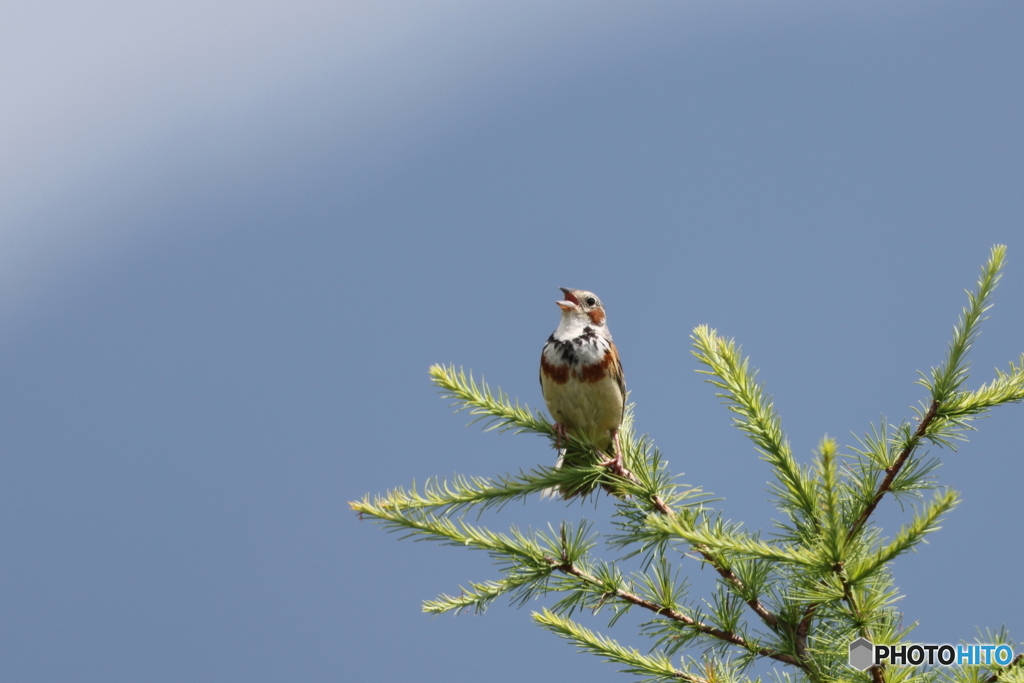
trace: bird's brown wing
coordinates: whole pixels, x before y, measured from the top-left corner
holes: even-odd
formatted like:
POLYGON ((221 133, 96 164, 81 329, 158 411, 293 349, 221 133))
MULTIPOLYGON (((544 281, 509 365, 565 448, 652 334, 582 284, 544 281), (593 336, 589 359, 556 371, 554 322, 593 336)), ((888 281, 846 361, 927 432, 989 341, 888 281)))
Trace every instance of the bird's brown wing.
POLYGON ((626 386, 624 377, 624 373, 617 349, 613 341, 610 345, 610 351, 614 360, 610 365, 610 370, 618 386, 622 397, 623 415, 625 411, 626 391, 626 386))

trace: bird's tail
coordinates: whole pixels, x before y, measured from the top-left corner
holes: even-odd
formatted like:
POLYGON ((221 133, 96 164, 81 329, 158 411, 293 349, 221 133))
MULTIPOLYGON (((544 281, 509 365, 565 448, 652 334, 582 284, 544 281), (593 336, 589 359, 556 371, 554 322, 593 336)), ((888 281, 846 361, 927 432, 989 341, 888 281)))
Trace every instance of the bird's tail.
MULTIPOLYGON (((558 487, 549 487, 541 491, 541 500, 550 500, 562 497, 562 493, 558 487)), ((556 469, 561 468, 564 462, 565 449, 559 449, 558 454, 558 459, 555 466, 556 469)))

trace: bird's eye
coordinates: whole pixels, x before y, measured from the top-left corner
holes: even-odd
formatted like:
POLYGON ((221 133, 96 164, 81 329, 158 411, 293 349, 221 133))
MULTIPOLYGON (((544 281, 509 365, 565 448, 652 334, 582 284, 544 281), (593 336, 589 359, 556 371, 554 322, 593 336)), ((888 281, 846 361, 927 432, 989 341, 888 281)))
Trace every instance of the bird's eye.
POLYGON ((585 303, 589 306, 594 306, 596 303, 596 299, 592 297, 588 297, 585 301, 585 303))

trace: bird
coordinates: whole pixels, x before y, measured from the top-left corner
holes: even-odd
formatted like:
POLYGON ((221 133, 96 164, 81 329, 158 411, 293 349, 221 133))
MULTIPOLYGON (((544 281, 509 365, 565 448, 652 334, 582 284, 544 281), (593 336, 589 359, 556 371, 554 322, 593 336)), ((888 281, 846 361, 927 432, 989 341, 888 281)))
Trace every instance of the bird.
MULTIPOLYGON (((625 473, 619 442, 619 431, 623 420, 626 395, 626 385, 618 352, 608 328, 605 309, 597 295, 583 290, 560 288, 565 298, 556 302, 561 311, 561 318, 558 326, 543 346, 540 365, 540 381, 543 397, 554 422, 556 448, 560 449, 569 434, 590 442, 609 458, 598 463, 619 474, 625 473)), ((591 491, 563 491, 563 497, 568 499, 577 494, 585 495, 591 491)), ((558 466, 565 464, 568 453, 561 451, 558 466)))

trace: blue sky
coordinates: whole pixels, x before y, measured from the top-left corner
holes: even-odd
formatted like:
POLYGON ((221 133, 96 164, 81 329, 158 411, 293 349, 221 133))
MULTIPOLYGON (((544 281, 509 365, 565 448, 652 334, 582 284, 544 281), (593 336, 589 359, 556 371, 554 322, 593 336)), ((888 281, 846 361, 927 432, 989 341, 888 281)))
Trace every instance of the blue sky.
MULTIPOLYGON (((1009 245, 1008 269, 974 355, 974 387, 1024 350, 1024 93, 1024 7, 1012 2, 276 3, 13 3, 0 29, 0 426, 5 437, 0 492, 0 678, 6 681, 312 681, 416 678, 421 681, 624 680, 621 674, 530 624, 529 611, 498 603, 482 616, 432 618, 420 613, 420 601, 496 575, 488 558, 458 549, 402 542, 352 515, 345 501, 435 475, 492 475, 554 460, 540 438, 480 433, 438 399, 425 371, 434 362, 462 364, 530 405, 542 405, 536 377, 540 347, 557 322, 558 286, 592 289, 605 301, 642 431, 651 434, 683 481, 716 493, 727 518, 770 529, 769 473, 697 374, 688 332, 704 322, 739 340, 774 396, 795 453, 803 459, 826 433, 848 444, 882 414, 898 422, 923 397, 914 374, 940 361, 965 295, 993 243, 1009 245)), ((922 550, 894 563, 906 618, 922 642, 954 642, 1003 623, 1024 639, 1017 542, 1024 406, 997 410, 957 453, 941 452, 940 480, 962 492, 964 501, 922 550)), ((533 501, 492 518, 495 525, 538 524, 609 511, 533 501)), ((878 513, 892 532, 904 517, 889 500, 878 513)), ((636 647, 645 643, 628 630, 614 635, 636 647)), ((708 573, 686 565, 696 586, 708 573)))

